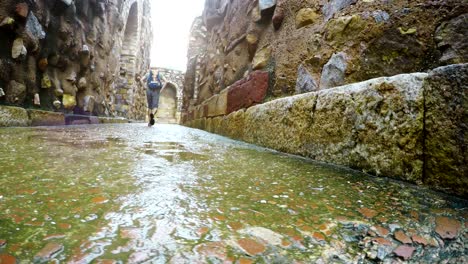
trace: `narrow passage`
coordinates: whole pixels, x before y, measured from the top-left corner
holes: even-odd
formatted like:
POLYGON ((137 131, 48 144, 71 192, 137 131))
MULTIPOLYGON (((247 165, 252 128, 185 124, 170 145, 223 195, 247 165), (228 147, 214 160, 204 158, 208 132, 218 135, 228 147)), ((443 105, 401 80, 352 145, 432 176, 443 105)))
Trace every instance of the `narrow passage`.
POLYGON ((446 260, 454 263, 466 260, 467 202, 422 188, 368 175, 275 152, 197 130, 175 125, 158 125, 150 129, 144 124, 26 128, 7 128, 0 131, 0 264, 9 260, 66 263, 314 263, 405 260, 410 259, 426 263, 446 260))

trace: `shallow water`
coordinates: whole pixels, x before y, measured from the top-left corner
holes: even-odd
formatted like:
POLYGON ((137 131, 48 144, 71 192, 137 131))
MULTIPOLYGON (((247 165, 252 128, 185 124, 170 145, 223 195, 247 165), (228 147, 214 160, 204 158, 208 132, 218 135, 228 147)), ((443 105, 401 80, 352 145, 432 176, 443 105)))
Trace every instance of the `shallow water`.
POLYGON ((143 124, 79 126, 40 128, 16 128, 0 129, 0 242, 5 239, 6 244, 0 251, 3 256, 12 256, 25 263, 47 261, 36 256, 48 243, 55 243, 64 248, 49 256, 51 260, 67 263, 270 263, 291 263, 338 262, 343 263, 368 261, 373 246, 363 245, 367 236, 376 239, 375 228, 383 228, 391 232, 384 236, 390 243, 386 249, 374 249, 384 258, 398 258, 392 251, 401 244, 393 232, 401 229, 407 236, 416 235, 426 238, 429 245, 410 243, 415 249, 414 257, 420 260, 437 260, 429 255, 437 254, 438 259, 460 258, 466 250, 467 202, 422 188, 382 178, 371 177, 361 173, 275 152, 197 130, 174 125, 158 125, 150 129, 143 124), (461 225, 455 238, 445 241, 438 236, 436 229, 438 217, 448 217, 461 225))

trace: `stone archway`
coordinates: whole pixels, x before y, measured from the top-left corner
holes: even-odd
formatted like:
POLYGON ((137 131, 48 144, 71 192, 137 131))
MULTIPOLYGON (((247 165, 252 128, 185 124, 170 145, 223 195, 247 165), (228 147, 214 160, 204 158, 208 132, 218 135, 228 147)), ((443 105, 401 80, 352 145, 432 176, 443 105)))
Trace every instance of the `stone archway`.
POLYGON ((127 22, 125 28, 123 40, 122 44, 122 48, 120 60, 120 75, 128 77, 133 77, 136 72, 136 64, 139 40, 139 20, 138 3, 136 0, 131 6, 127 18, 127 22))
POLYGON ((177 88, 175 84, 168 82, 162 90, 160 96, 158 114, 157 112, 158 123, 177 123, 177 88))

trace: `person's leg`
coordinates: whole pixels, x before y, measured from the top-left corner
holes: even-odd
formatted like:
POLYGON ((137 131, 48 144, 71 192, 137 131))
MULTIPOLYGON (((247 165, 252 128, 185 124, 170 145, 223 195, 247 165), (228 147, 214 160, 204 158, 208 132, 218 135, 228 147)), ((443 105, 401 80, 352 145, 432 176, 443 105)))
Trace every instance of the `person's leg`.
POLYGON ((148 107, 147 109, 147 113, 145 118, 145 122, 147 122, 149 126, 150 125, 151 117, 151 115, 153 111, 153 97, 152 93, 148 88, 146 91, 148 107))
POLYGON ((153 115, 154 113, 154 118, 157 119, 157 113, 159 108, 159 104, 160 90, 156 90, 153 95, 153 100, 152 98, 153 102, 154 110, 153 115))

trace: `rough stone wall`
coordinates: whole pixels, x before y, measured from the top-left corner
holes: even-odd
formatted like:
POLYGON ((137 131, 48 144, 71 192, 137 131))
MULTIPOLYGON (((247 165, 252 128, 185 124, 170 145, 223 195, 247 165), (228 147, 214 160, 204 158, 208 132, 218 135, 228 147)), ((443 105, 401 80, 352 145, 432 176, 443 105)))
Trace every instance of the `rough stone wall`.
POLYGON ((442 65, 468 62, 468 45, 466 40, 468 25, 468 2, 459 0, 430 1, 420 0, 409 1, 405 0, 379 1, 375 0, 306 0, 207 0, 202 19, 204 25, 194 27, 195 32, 206 26, 207 33, 205 38, 192 45, 202 45, 201 53, 196 53, 199 61, 189 60, 188 71, 190 81, 186 82, 184 105, 187 114, 196 106, 257 69, 269 72, 270 78, 266 100, 283 96, 324 89, 383 76, 392 76, 397 74, 426 71, 442 65), (198 69, 198 77, 194 80, 193 69, 198 69))
POLYGON ((189 108, 195 105, 197 100, 199 87, 200 71, 200 67, 205 55, 207 33, 201 17, 199 17, 194 20, 191 30, 189 41, 189 49, 187 53, 187 69, 185 74, 185 78, 183 91, 183 99, 182 112, 189 112, 189 108))
POLYGON ((179 123, 181 114, 182 105, 182 101, 184 82, 184 73, 180 71, 171 69, 163 68, 155 68, 163 75, 166 80, 166 83, 160 95, 160 102, 159 109, 157 117, 159 123, 179 123))
POLYGON ((285 152, 308 157, 316 160, 338 164, 361 170, 376 175, 382 175, 419 184, 424 184, 436 189, 466 197, 468 193, 468 140, 466 136, 468 125, 468 64, 458 64, 438 68, 428 73, 403 74, 391 77, 382 77, 358 83, 278 99, 262 104, 232 112, 228 115, 217 115, 229 107, 227 101, 218 99, 206 105, 207 112, 197 112, 193 120, 186 122, 187 125, 285 152))
POLYGON ((64 0, 1 0, 0 8, 0 104, 13 105, 24 107, 75 113, 138 118, 144 115, 145 96, 143 87, 135 80, 149 64, 149 52, 151 36, 149 0, 82 0, 78 1, 64 0))
POLYGON ((323 0, 319 1, 299 0, 206 0, 201 23, 194 23, 193 34, 207 37, 195 39, 191 44, 195 60, 189 61, 184 92, 182 123, 191 126, 276 149, 362 170, 378 175, 382 175, 428 185, 435 188, 465 196, 468 185, 466 165, 467 149, 466 136, 466 63, 468 59, 468 2, 457 0, 423 1, 394 0, 390 1, 364 0, 323 0), (456 64, 430 71, 435 68, 452 64, 456 64))
POLYGON ((165 77, 168 84, 172 85, 176 88, 177 92, 177 111, 180 112, 182 108, 182 100, 184 83, 184 79, 185 77, 183 72, 181 71, 165 68, 158 68, 158 67, 154 69, 156 69, 160 71, 164 76, 165 77))

